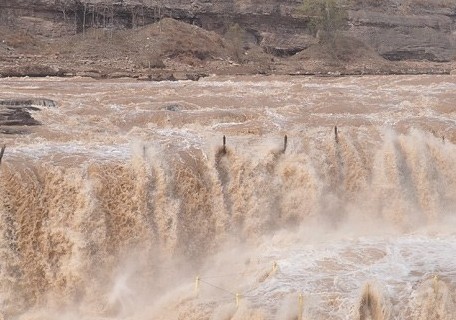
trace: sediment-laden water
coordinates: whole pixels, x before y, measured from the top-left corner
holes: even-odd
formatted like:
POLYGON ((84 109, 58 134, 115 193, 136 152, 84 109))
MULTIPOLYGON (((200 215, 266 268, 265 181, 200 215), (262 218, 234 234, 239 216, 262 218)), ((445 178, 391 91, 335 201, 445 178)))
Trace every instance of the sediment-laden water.
POLYGON ((0 79, 0 99, 51 99, 57 104, 30 111, 43 125, 20 129, 23 134, 3 134, 0 143, 7 145, 0 167, 0 318, 9 319, 431 319, 454 319, 456 314, 456 132, 456 78, 452 76, 374 76, 337 78, 263 77, 211 77, 195 82, 138 82, 130 80, 94 81, 83 79, 0 79), (221 145, 225 134, 226 148, 221 145))

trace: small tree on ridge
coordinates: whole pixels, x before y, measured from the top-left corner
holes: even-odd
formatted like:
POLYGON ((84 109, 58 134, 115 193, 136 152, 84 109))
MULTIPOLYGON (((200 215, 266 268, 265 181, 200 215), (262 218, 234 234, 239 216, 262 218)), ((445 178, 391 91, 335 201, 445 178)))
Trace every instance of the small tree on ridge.
POLYGON ((313 33, 318 36, 321 41, 333 43, 339 31, 348 26, 348 16, 345 8, 346 0, 305 0, 299 10, 304 14, 310 18, 310 27, 313 33))

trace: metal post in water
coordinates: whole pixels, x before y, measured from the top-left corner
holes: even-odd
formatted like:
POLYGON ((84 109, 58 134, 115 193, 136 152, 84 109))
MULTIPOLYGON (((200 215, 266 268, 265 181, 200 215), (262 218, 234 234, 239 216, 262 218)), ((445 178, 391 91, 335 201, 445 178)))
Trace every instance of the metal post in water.
POLYGON ((335 142, 338 143, 339 143, 338 130, 337 126, 334 127, 335 138, 335 142))
POLYGON ((6 149, 6 145, 3 145, 0 152, 0 165, 2 160, 2 159, 5 149, 6 149))
POLYGON ((283 153, 285 153, 287 148, 287 141, 288 139, 286 134, 284 137, 284 140, 283 153))
POLYGON ((370 289, 370 285, 368 282, 367 286, 367 290, 366 303, 368 305, 370 305, 370 297, 371 299, 370 295, 371 295, 370 289))

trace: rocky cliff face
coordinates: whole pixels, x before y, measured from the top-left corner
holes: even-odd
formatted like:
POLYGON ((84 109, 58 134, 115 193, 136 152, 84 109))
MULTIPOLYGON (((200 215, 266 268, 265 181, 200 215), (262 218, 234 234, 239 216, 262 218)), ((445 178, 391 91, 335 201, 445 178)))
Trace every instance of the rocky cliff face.
POLYGON ((443 7, 431 0, 420 6, 416 0, 415 6, 402 7, 401 2, 394 4, 392 0, 386 7, 356 7, 350 10, 350 20, 351 26, 350 33, 375 48, 377 52, 386 58, 391 60, 414 59, 425 59, 435 61, 448 61, 454 59, 456 52, 456 1, 448 1, 449 5, 443 7))
MULTIPOLYGON (((268 51, 278 55, 291 55, 313 44, 317 40, 308 33, 308 18, 299 14, 298 8, 303 1, 299 0, 198 0, 191 1, 177 0, 153 0, 133 1, 89 0, 85 1, 63 0, 4 0, 0 6, 0 24, 14 24, 20 29, 47 37, 54 37, 83 31, 87 27, 117 28, 130 28, 154 22, 162 17, 171 17, 201 26, 206 29, 223 33, 236 23, 248 32, 247 40, 258 44, 268 51)), ((425 59, 435 61, 448 61, 453 59, 456 54, 456 1, 450 0, 386 0, 381 2, 368 0, 353 0, 348 8, 349 16, 349 29, 345 32, 363 41, 372 47, 382 56, 391 60, 416 59, 425 59)))

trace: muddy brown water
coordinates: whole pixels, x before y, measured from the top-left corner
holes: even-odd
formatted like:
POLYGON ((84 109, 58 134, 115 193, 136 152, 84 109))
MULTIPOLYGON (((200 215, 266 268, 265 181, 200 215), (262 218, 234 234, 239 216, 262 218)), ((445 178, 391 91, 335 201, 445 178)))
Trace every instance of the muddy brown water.
POLYGON ((456 312, 456 216, 456 76, 370 76, 334 78, 300 77, 209 77, 196 82, 143 82, 128 80, 95 81, 81 78, 0 79, 0 99, 52 99, 57 105, 30 112, 43 125, 26 128, 26 134, 0 136, 7 146, 0 168, 0 318, 9 319, 453 319, 456 312), (226 152, 222 151, 222 136, 226 136, 226 152))

